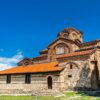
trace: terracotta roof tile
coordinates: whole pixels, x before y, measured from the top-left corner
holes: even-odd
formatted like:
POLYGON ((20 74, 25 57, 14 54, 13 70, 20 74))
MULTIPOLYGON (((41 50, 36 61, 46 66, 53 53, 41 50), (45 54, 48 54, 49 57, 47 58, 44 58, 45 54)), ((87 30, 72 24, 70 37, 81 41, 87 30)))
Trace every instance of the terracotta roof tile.
POLYGON ((32 59, 34 60, 32 61, 36 60, 47 59, 47 54, 43 54, 43 55, 38 56, 32 59))
POLYGON ((57 59, 62 58, 71 57, 75 56, 79 56, 91 54, 94 50, 85 50, 87 51, 83 51, 75 52, 71 53, 58 56, 57 59))
POLYGON ((58 67, 58 62, 51 62, 51 63, 37 64, 30 65, 26 66, 20 66, 12 68, 6 70, 0 71, 0 74, 12 74, 25 73, 33 73, 46 72, 51 72, 60 71, 64 68, 58 67))
POLYGON ((100 41, 99 38, 98 40, 90 41, 82 44, 81 46, 83 47, 84 46, 93 45, 100 41))

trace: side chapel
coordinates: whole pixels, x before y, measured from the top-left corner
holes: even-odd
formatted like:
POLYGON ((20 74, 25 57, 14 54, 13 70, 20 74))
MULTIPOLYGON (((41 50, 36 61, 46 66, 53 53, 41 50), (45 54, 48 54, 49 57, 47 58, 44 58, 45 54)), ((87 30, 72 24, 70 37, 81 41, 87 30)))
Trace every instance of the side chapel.
POLYGON ((47 46, 47 48, 41 51, 40 52, 40 56, 32 58, 26 58, 21 61, 17 64, 17 67, 12 68, 1 71, 0 72, 0 92, 3 93, 32 93, 35 91, 39 92, 40 91, 49 91, 47 90, 56 91, 75 90, 80 90, 95 89, 99 89, 100 87, 100 40, 88 41, 90 42, 83 43, 83 33, 80 31, 73 28, 65 28, 65 29, 58 33, 57 37, 52 43, 47 46))

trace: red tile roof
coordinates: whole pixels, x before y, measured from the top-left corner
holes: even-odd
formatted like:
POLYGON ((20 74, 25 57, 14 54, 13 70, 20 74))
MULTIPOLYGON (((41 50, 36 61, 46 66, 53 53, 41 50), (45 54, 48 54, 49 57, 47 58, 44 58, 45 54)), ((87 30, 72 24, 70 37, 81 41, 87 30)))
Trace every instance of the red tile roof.
POLYGON ((32 59, 34 60, 32 61, 37 60, 46 59, 47 58, 47 54, 43 54, 43 55, 38 56, 32 59))
POLYGON ((97 40, 91 41, 84 43, 81 45, 82 47, 86 46, 93 45, 99 42, 100 40, 99 39, 97 40))
POLYGON ((57 59, 70 57, 77 56, 87 55, 92 53, 94 50, 85 50, 87 51, 83 51, 75 52, 71 53, 58 56, 57 59))
POLYGON ((26 66, 20 66, 12 68, 6 70, 0 71, 0 74, 12 74, 25 73, 34 73, 47 72, 51 72, 60 71, 64 68, 58 67, 58 62, 51 62, 51 63, 37 64, 30 65, 26 66))

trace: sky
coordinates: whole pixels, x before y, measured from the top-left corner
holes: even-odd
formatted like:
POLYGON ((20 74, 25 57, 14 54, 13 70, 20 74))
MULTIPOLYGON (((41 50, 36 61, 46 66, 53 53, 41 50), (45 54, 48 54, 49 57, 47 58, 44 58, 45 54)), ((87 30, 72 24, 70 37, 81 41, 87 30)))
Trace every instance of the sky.
POLYGON ((82 31, 83 33, 84 42, 95 40, 100 38, 100 0, 0 0, 0 70, 4 69, 9 68, 17 65, 15 64, 25 57, 29 57, 32 58, 39 55, 39 51, 40 51, 46 48, 56 37, 58 33, 59 32, 65 28, 69 27, 73 27, 77 29, 82 31))

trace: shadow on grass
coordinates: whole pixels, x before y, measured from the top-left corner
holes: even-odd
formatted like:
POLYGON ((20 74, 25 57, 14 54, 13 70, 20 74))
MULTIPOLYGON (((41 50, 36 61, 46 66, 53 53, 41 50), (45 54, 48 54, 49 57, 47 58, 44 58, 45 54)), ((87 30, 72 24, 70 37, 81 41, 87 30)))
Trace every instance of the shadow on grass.
POLYGON ((100 97, 100 89, 97 90, 96 88, 96 90, 84 87, 80 89, 80 88, 75 89, 77 95, 78 94, 82 96, 89 96, 100 97))
POLYGON ((89 96, 100 97, 100 91, 76 91, 77 93, 75 94, 78 94, 82 96, 89 96))

